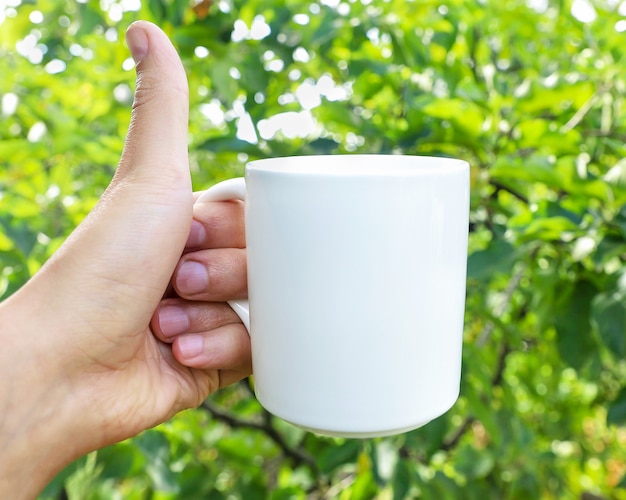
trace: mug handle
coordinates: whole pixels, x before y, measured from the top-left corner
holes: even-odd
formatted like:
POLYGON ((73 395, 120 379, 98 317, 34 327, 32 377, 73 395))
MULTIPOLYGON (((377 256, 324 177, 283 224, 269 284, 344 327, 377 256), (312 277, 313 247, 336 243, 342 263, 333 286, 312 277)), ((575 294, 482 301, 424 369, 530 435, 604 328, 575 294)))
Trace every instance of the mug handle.
MULTIPOLYGON (((238 200, 245 201, 246 197, 246 192, 245 179, 240 177, 223 181, 211 187, 202 193, 196 201, 195 204, 213 201, 219 201, 238 200)), ((227 301, 230 306, 242 321, 249 333, 250 331, 249 302, 245 299, 227 301)))

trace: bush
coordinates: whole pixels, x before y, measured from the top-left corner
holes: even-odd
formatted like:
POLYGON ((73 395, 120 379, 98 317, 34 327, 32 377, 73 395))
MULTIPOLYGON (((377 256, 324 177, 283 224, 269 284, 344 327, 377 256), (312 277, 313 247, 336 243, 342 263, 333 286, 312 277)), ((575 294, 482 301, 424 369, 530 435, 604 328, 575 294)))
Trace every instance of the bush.
POLYGON ((131 440, 94 453, 67 468, 42 494, 42 498, 192 498, 440 498, 626 498, 626 363, 626 158, 624 10, 617 2, 582 0, 449 1, 231 0, 167 0, 84 2, 7 2, 0 9, 0 91, 3 119, 0 123, 0 294, 5 298, 25 282, 87 213, 107 185, 119 157, 128 123, 134 76, 122 32, 138 17, 155 21, 171 36, 187 67, 191 93, 190 160, 196 190, 241 173, 246 160, 262 157, 317 153, 396 153, 462 157, 471 163, 473 184, 462 396, 450 412, 419 430, 395 437, 363 441, 315 437, 266 414, 252 397, 248 381, 215 394, 201 406, 131 440))

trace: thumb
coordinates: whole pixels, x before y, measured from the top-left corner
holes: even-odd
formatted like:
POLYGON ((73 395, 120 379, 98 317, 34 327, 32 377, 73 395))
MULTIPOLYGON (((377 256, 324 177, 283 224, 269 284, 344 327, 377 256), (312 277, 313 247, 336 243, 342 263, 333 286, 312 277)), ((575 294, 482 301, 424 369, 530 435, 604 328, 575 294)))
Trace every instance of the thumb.
POLYGON ((152 314, 166 288, 172 273, 184 248, 192 218, 192 194, 187 155, 188 92, 185 72, 176 51, 164 33, 154 25, 146 22, 136 22, 127 30, 127 42, 137 65, 137 86, 130 127, 121 160, 112 182, 94 209, 47 264, 36 281, 42 285, 45 296, 55 298, 47 303, 52 312, 71 311, 72 318, 65 317, 66 324, 71 319, 90 325, 94 332, 106 325, 118 333, 147 327, 152 314))
POLYGON ((188 88, 185 72, 176 51, 167 37, 156 25, 143 21, 137 21, 129 27, 126 34, 127 44, 136 63, 137 76, 135 97, 131 122, 123 155, 118 170, 119 176, 133 176, 139 181, 146 181, 151 186, 160 181, 168 185, 171 180, 189 182, 187 154, 188 88))

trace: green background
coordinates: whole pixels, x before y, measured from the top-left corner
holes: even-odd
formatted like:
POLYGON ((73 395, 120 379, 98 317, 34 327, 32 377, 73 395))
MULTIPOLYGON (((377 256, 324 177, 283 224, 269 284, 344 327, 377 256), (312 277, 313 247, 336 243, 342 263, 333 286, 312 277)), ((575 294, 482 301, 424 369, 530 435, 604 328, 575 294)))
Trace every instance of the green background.
POLYGON ((190 84, 190 165, 196 190, 241 173, 246 160, 270 156, 318 153, 397 153, 461 157, 471 162, 472 172, 468 288, 461 398, 451 411, 421 429, 395 437, 370 440, 326 439, 301 431, 265 413, 251 395, 248 381, 218 392, 203 405, 133 439, 92 454, 67 468, 41 495, 47 499, 279 499, 354 498, 515 499, 626 498, 626 272, 626 142, 625 91, 626 3, 613 0, 354 1, 336 0, 175 0, 29 1, 0 1, 0 297, 8 296, 32 276, 96 202, 116 168, 128 124, 134 83, 133 64, 123 40, 126 26, 138 18, 156 21, 171 37, 184 61, 190 84))

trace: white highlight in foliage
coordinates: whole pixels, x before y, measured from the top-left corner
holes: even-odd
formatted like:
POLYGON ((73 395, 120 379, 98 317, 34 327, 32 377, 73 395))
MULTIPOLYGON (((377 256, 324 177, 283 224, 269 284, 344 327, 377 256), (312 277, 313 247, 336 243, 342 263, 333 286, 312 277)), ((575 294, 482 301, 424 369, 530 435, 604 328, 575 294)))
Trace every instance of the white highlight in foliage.
POLYGON ((574 0, 571 9, 571 14, 579 21, 585 23, 589 23, 595 21, 597 17, 597 13, 591 3, 587 0, 574 0))
POLYGON ((220 101, 215 98, 208 103, 203 104, 199 107, 201 114, 209 120, 213 125, 218 126, 222 126, 225 122, 225 114, 222 108, 220 101))
POLYGON ((301 106, 306 110, 309 110, 319 106, 321 103, 321 94, 318 89, 316 85, 308 81, 306 81, 300 85, 296 91, 296 97, 301 106))
POLYGON ((3 95, 1 103, 2 116, 7 117, 12 115, 16 112, 19 101, 18 96, 14 93, 9 92, 3 95))
POLYGON ((47 48, 44 44, 39 44, 40 33, 34 33, 39 30, 32 30, 34 31, 27 35, 21 40, 16 43, 16 51, 21 55, 27 58, 32 64, 39 64, 43 60, 43 56, 47 48))
POLYGON ((324 73, 316 83, 312 79, 308 79, 301 84, 296 91, 296 97, 301 106, 305 109, 312 109, 322 104, 322 96, 330 101, 337 101, 346 100, 349 95, 351 86, 348 84, 341 86, 336 84, 330 75, 324 73))
POLYGON ((307 110, 299 112, 290 112, 280 113, 269 118, 261 120, 258 124, 259 135, 266 140, 272 139, 280 132, 284 137, 289 139, 298 138, 305 138, 311 135, 316 129, 316 123, 310 111, 307 110))
POLYGON ((310 61, 310 55, 306 49, 302 47, 299 47, 294 50, 293 56, 294 60, 298 62, 306 63, 310 61))
POLYGON ((203 59, 209 56, 210 52, 209 49, 203 46, 199 46, 195 47, 194 52, 195 56, 199 58, 199 59, 203 59))
POLYGON ((237 19, 234 23, 233 31, 231 35, 232 42, 239 42, 246 39, 248 35, 248 29, 246 24, 242 19, 237 19))
POLYGON ((129 85, 125 83, 121 83, 116 86, 113 91, 113 94, 116 101, 122 104, 128 104, 132 102, 133 97, 133 93, 129 85))
POLYGON ((309 24, 310 20, 310 18, 307 14, 303 14, 302 13, 294 15, 293 20, 296 24, 304 26, 309 24))
POLYGON ((135 65, 134 60, 130 57, 126 59, 125 59, 123 63, 122 64, 122 68, 126 71, 130 71, 134 69, 135 65))
POLYGON ((264 16, 259 15, 254 18, 250 31, 250 37, 254 40, 261 40, 271 34, 271 30, 270 26, 266 22, 264 16))
POLYGON ((243 20, 237 19, 234 24, 231 36, 232 41, 236 42, 240 42, 247 39, 257 40, 261 40, 271 34, 271 27, 267 23, 264 16, 258 14, 254 19, 250 28, 246 24, 243 20))
POLYGON ((37 142, 41 140, 47 131, 46 125, 40 121, 34 124, 30 129, 27 135, 27 140, 30 142, 37 142))
POLYGON ((34 24, 39 24, 43 22, 44 18, 44 17, 41 11, 36 10, 31 12, 29 16, 29 20, 34 24))
POLYGON ((545 13, 549 6, 549 4, 548 0, 527 0, 527 5, 534 10, 539 13, 545 13))
POLYGON ((66 63, 63 61, 59 59, 54 59, 47 63, 45 67, 45 71, 50 74, 57 74, 63 72, 66 68, 66 63))
POLYGON ((238 100, 233 103, 233 111, 238 118, 237 123, 237 130, 236 137, 241 140, 254 144, 258 143, 258 139, 255 128, 250 115, 245 109, 244 102, 238 100))

